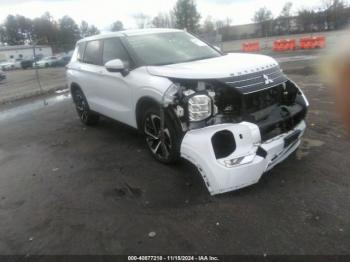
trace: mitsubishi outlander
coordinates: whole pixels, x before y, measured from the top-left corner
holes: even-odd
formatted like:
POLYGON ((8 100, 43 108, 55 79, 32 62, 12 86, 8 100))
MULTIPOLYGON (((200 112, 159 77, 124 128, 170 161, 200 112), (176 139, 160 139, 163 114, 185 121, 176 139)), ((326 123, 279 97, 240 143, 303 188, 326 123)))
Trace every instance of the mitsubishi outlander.
POLYGON ((87 125, 97 124, 99 117, 103 115, 138 129, 143 133, 147 147, 155 159, 163 163, 173 163, 181 157, 186 159, 195 165, 201 174, 210 194, 215 195, 248 186, 258 182, 263 173, 269 170, 285 159, 298 148, 306 126, 304 121, 308 107, 308 101, 299 87, 283 73, 277 62, 273 58, 261 55, 233 53, 225 54, 213 46, 184 31, 172 29, 148 29, 125 31, 89 37, 78 41, 75 51, 67 68, 68 82, 78 115, 83 123, 87 125))

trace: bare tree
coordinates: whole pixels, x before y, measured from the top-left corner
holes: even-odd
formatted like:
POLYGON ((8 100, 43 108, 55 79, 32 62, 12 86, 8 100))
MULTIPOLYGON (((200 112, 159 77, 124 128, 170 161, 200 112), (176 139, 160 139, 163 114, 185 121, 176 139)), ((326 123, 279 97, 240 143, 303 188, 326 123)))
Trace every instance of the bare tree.
POLYGON ((90 36, 99 34, 100 33, 99 29, 95 26, 94 25, 90 25, 85 21, 83 20, 80 25, 79 30, 80 28, 80 35, 82 38, 90 36))
POLYGON ((312 32, 314 29, 314 21, 315 13, 313 10, 309 9, 302 9, 298 11, 297 23, 298 23, 299 30, 303 32, 312 32))
POLYGON ((152 24, 154 27, 161 28, 174 28, 175 26, 175 20, 172 13, 170 12, 168 13, 160 13, 155 17, 152 20, 152 24))
POLYGON ((291 10, 293 6, 293 3, 291 2, 287 2, 282 9, 280 16, 280 17, 282 20, 282 26, 286 33, 290 34, 291 22, 291 10))
POLYGON ((261 36, 267 36, 271 34, 273 17, 272 12, 265 7, 263 7, 256 11, 252 20, 256 23, 260 24, 260 28, 261 28, 260 32, 261 36))
POLYGON ((342 27, 348 22, 349 16, 348 12, 346 12, 346 7, 347 5, 345 1, 341 0, 324 0, 322 8, 324 9, 326 21, 327 29, 338 29, 342 27))
POLYGON ((202 27, 202 31, 205 33, 210 33, 214 32, 216 28, 215 29, 215 24, 211 16, 208 16, 205 20, 202 27))
POLYGON ((218 20, 215 22, 218 33, 222 35, 222 39, 225 40, 229 40, 230 36, 229 35, 230 28, 232 21, 232 19, 228 17, 226 17, 226 18, 222 20, 218 20))
POLYGON ((182 29, 186 29, 190 32, 198 32, 199 28, 200 28, 200 24, 199 24, 201 16, 197 10, 197 8, 196 4, 194 0, 178 0, 175 5, 174 10, 174 15, 176 19, 176 27, 182 29))
POLYGON ((88 34, 88 32, 89 26, 87 22, 83 20, 81 23, 79 29, 80 27, 80 33, 82 38, 86 37, 88 34))
POLYGON ((114 22, 111 26, 111 31, 114 32, 124 30, 124 27, 122 22, 118 20, 114 22))
POLYGON ((146 28, 151 26, 151 18, 147 15, 143 13, 139 13, 135 15, 134 16, 134 17, 137 27, 141 29, 146 28))
POLYGON ((263 7, 256 11, 252 20, 256 23, 261 23, 266 21, 271 20, 273 19, 272 12, 265 7, 263 7))

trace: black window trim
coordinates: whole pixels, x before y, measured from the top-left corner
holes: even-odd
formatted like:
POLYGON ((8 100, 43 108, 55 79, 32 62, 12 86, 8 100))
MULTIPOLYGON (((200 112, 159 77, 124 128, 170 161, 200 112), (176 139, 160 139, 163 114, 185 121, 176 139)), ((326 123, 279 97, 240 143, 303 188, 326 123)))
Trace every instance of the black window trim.
POLYGON ((103 39, 95 39, 93 40, 85 41, 85 46, 83 56, 83 60, 80 62, 87 64, 97 66, 101 66, 101 67, 105 65, 102 65, 102 61, 103 45, 103 39), (102 41, 102 46, 100 46, 99 51, 100 49, 100 53, 99 62, 101 64, 95 64, 86 62, 85 59, 85 55, 88 44, 88 43, 92 42, 96 41, 97 41, 101 43, 102 41))
POLYGON ((77 51, 79 54, 79 45, 83 44, 84 46, 82 52, 82 57, 81 59, 77 59, 78 62, 84 63, 83 57, 84 59, 84 57, 87 44, 87 41, 82 41, 84 42, 77 43, 77 51))
POLYGON ((143 66, 144 64, 130 45, 128 41, 126 36, 120 36, 121 41, 124 47, 127 51, 129 55, 129 56, 132 61, 134 65, 134 68, 131 68, 131 70, 143 66))
POLYGON ((119 39, 126 53, 130 60, 130 66, 129 70, 131 71, 139 67, 140 67, 140 63, 137 61, 139 61, 131 51, 127 44, 124 36, 112 36, 110 37, 102 38, 80 42, 78 45, 83 44, 84 44, 82 57, 84 57, 80 60, 77 60, 81 63, 97 66, 104 67, 103 63, 102 65, 103 60, 104 42, 105 40, 117 38, 119 39), (88 63, 84 61, 86 50, 88 43, 93 41, 100 41, 102 42, 101 51, 101 57, 100 55, 101 64, 99 65, 88 63))
POLYGON ((134 59, 133 58, 130 54, 129 50, 128 49, 125 45, 121 36, 111 36, 113 37, 108 37, 101 39, 103 41, 102 50, 102 55, 101 59, 103 63, 104 42, 104 41, 112 39, 119 39, 120 42, 129 60, 129 69, 132 70, 136 68, 136 64, 134 59))

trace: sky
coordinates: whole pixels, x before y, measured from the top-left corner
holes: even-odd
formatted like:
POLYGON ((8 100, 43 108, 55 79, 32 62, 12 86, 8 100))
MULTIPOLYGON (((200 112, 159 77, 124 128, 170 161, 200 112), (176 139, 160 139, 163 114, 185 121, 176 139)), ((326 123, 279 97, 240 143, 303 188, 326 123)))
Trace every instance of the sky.
MULTIPOLYGON (((69 15, 78 23, 84 20, 91 24, 95 24, 101 31, 107 31, 112 23, 117 20, 121 20, 127 29, 136 27, 134 16, 139 13, 143 13, 152 17, 161 12, 167 12, 173 8, 176 0, 0 0, 0 21, 4 20, 8 14, 19 14, 30 18, 34 18, 40 16, 47 11, 56 19, 58 19, 65 15, 69 15)), ((213 19, 224 19, 229 16, 233 25, 250 23, 255 11, 261 7, 266 7, 271 10, 274 16, 278 15, 286 1, 282 0, 196 0, 198 10, 201 14, 203 19, 210 15, 213 19)), ((322 0, 293 0, 293 12, 305 7, 315 7, 319 6, 322 0)))

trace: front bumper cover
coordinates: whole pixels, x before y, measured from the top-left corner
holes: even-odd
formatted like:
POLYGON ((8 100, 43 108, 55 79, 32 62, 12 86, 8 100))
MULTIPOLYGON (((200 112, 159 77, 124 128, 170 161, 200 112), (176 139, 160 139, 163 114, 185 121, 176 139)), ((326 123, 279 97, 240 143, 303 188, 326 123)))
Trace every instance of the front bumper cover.
POLYGON ((265 171, 266 172, 282 161, 298 148, 302 136, 307 125, 302 120, 293 130, 289 131, 262 143, 259 128, 256 124, 245 122, 237 124, 224 124, 207 127, 187 132, 183 139, 181 146, 181 156, 194 164, 200 172, 211 195, 219 194, 235 190, 257 183, 265 171), (223 130, 227 130, 233 133, 236 144, 236 149, 230 156, 220 159, 216 159, 211 140, 214 134, 223 130), (285 140, 293 134, 297 136, 293 142, 287 145, 285 140), (227 163, 234 163, 228 166, 227 163))

